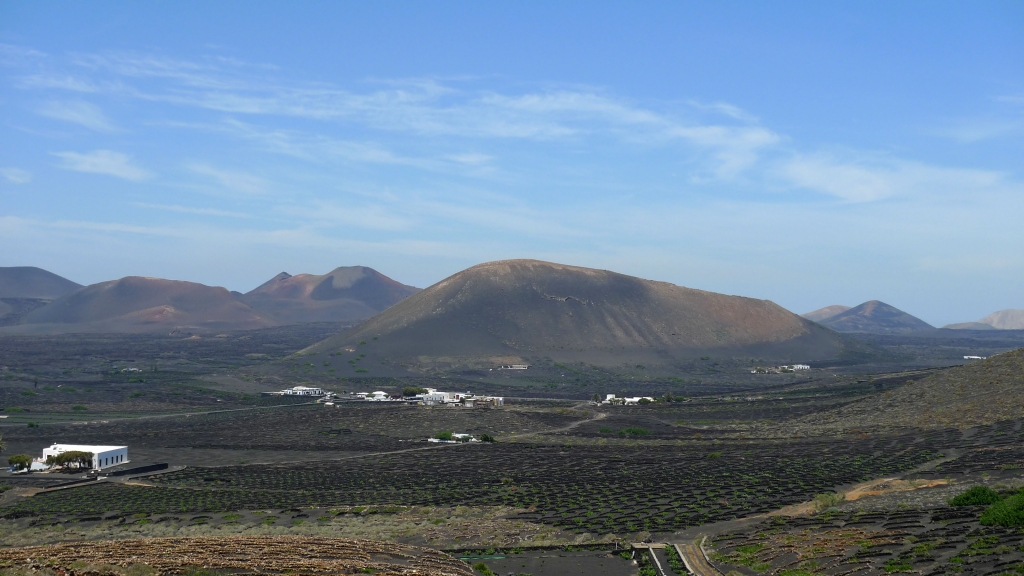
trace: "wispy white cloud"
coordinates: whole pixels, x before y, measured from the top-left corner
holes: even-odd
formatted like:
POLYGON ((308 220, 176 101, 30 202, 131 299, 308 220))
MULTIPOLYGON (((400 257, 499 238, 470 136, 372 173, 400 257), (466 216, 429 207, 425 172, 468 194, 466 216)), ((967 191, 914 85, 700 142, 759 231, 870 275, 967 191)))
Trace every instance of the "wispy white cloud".
POLYGON ((99 132, 111 132, 117 129, 99 107, 93 104, 79 100, 64 101, 52 100, 44 103, 36 109, 37 113, 50 118, 71 122, 99 132))
POLYGON ((28 171, 14 167, 0 167, 0 174, 7 180, 15 184, 22 184, 30 182, 32 178, 32 174, 28 171))
POLYGON ((217 209, 189 207, 177 205, 153 204, 149 203, 133 202, 133 206, 171 212, 191 214, 237 218, 251 218, 252 216, 245 213, 221 210, 217 209))
POLYGON ((210 177, 223 187, 232 191, 247 194, 264 194, 267 190, 267 182, 263 178, 243 172, 218 169, 205 164, 198 163, 187 166, 190 170, 198 174, 210 177))
POLYGON ((142 181, 150 178, 154 175, 148 171, 133 164, 132 159, 129 155, 108 150, 96 150, 88 153, 64 152, 51 153, 64 161, 58 166, 64 169, 89 173, 103 174, 134 181, 142 181))
POLYGON ((705 103, 693 100, 686 102, 691 106, 699 110, 712 112, 724 115, 743 122, 754 124, 758 123, 759 119, 753 114, 738 106, 725 102, 705 103))
POLYGON ((340 227, 394 231, 411 229, 416 223, 416 218, 395 207, 378 204, 344 204, 332 201, 315 201, 311 205, 301 206, 290 206, 279 208, 280 212, 316 227, 340 227))
POLYGON ((932 130, 931 133, 965 143, 974 143, 997 138, 1020 131, 1024 128, 1024 120, 1015 118, 987 118, 985 119, 967 119, 949 123, 945 126, 932 130))
POLYGON ((942 167, 892 158, 840 158, 827 154, 796 155, 782 163, 776 174, 791 185, 836 197, 848 202, 868 202, 896 197, 935 196, 945 194, 974 195, 1014 188, 1021 190, 1021 186, 1010 181, 1005 174, 993 171, 942 167))
MULTIPOLYGON (((357 92, 324 84, 282 85, 262 67, 257 75, 238 62, 213 59, 197 62, 133 53, 76 54, 68 64, 77 70, 73 73, 60 70, 21 78, 19 86, 80 91, 107 91, 127 97, 236 114, 295 117, 325 121, 358 123, 377 130, 408 132, 435 137, 548 140, 571 139, 600 135, 647 143, 684 142, 713 164, 706 172, 716 177, 731 177, 753 165, 763 150, 776 144, 780 138, 769 130, 756 125, 756 118, 730 103, 692 104, 697 109, 726 117, 739 125, 696 122, 675 117, 587 87, 510 94, 457 88, 433 79, 390 80, 383 89, 357 92), (83 70, 101 78, 81 77, 83 70)), ((328 150, 336 155, 360 161, 386 163, 414 163, 367 144, 333 141, 328 150)), ((294 133, 280 132, 264 135, 266 143, 288 153, 309 155, 309 146, 298 145, 294 133)), ((421 167, 437 168, 416 160, 421 167)))
POLYGON ((481 165, 489 163, 493 158, 492 156, 478 153, 465 153, 461 154, 449 155, 445 158, 461 164, 474 165, 481 165))

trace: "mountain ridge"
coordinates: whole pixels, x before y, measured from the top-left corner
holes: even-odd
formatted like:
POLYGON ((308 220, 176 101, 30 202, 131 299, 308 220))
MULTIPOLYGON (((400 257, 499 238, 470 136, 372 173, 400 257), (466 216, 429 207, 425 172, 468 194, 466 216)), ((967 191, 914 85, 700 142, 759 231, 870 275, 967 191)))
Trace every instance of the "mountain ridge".
POLYGON ((606 271, 533 260, 506 260, 475 265, 422 290, 352 329, 308 348, 304 353, 325 353, 377 340, 365 348, 382 361, 415 365, 469 365, 480 366, 538 356, 600 364, 627 362, 671 363, 698 357, 709 350, 741 354, 772 354, 801 359, 833 357, 843 346, 841 337, 768 301, 713 293, 606 271))
POLYGON ((369 267, 363 266, 339 267, 324 275, 302 274, 292 275, 283 271, 256 288, 237 298, 265 316, 285 324, 308 322, 355 322, 367 319, 419 290, 420 289, 402 284, 369 267))
POLYGON ((933 326, 905 312, 878 300, 871 300, 845 311, 824 319, 818 323, 840 332, 853 333, 896 334, 902 334, 926 330, 934 330, 933 326))

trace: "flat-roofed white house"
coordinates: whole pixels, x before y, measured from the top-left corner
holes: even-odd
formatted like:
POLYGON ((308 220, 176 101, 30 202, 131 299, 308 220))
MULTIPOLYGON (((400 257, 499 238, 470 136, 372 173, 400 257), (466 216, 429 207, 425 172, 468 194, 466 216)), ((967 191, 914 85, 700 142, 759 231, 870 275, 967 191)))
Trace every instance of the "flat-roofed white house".
POLYGON ((128 462, 128 450, 127 446, 105 446, 58 444, 55 443, 51 446, 43 449, 42 457, 40 461, 45 463, 48 456, 56 456, 62 453, 73 451, 91 452, 93 454, 92 469, 101 469, 122 464, 128 462))

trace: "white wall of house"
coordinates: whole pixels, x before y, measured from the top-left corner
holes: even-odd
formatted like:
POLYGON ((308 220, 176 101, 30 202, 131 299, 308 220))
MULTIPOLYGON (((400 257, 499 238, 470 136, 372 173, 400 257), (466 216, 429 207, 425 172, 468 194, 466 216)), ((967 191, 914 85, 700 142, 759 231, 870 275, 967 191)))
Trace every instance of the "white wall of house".
POLYGON ((93 458, 92 469, 102 469, 128 462, 128 450, 127 446, 100 446, 84 445, 54 444, 51 446, 43 449, 42 461, 44 462, 48 456, 55 456, 62 453, 72 451, 80 451, 93 453, 93 458))

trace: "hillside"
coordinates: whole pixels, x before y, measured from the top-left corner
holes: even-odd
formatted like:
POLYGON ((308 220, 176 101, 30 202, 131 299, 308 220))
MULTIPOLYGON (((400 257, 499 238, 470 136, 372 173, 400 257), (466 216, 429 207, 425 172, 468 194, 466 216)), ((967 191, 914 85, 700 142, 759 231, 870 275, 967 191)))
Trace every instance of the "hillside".
POLYGON ((885 334, 899 334, 934 329, 934 327, 911 315, 883 302, 872 300, 828 318, 823 319, 819 323, 839 332, 885 334))
POLYGON ((204 330, 225 330, 258 328, 273 325, 245 304, 240 302, 225 289, 189 282, 139 277, 127 277, 122 279, 94 284, 62 297, 25 315, 20 326, 5 327, 5 333, 139 332, 158 332, 180 328, 204 330))
POLYGON ((1024 310, 1014 309, 1006 309, 994 313, 978 321, 980 323, 989 325, 996 329, 1005 330, 1024 330, 1024 310))
POLYGON ((825 319, 833 317, 840 313, 850 310, 851 307, 843 305, 830 305, 811 312, 806 313, 801 315, 802 317, 815 322, 820 322, 825 319))
POLYGON ((338 267, 326 275, 300 274, 294 276, 283 272, 257 288, 239 297, 241 301, 247 304, 264 316, 285 324, 312 322, 354 322, 364 320, 382 311, 418 291, 419 289, 402 284, 370 268, 362 266, 338 267))
POLYGON ((417 367, 486 367, 543 358, 608 366, 637 363, 667 365, 708 354, 807 360, 833 357, 844 347, 841 336, 791 313, 769 301, 725 295, 636 278, 612 272, 530 260, 511 260, 482 264, 463 271, 413 295, 358 326, 307 349, 307 353, 329 353, 366 343, 361 347, 371 364, 386 363, 417 367))
POLYGON ((975 322, 969 322, 952 324, 942 327, 946 329, 961 330, 1024 330, 1024 310, 1016 309, 1006 309, 998 311, 983 318, 975 322))
POLYGON ((941 372, 891 391, 850 404, 832 412, 810 416, 797 421, 795 425, 829 426, 848 429, 857 428, 901 426, 931 428, 966 427, 1024 416, 1024 347, 941 372))
POLYGON ((22 298, 51 300, 70 293, 82 287, 81 285, 42 269, 35 267, 0 267, 0 298, 22 298))

